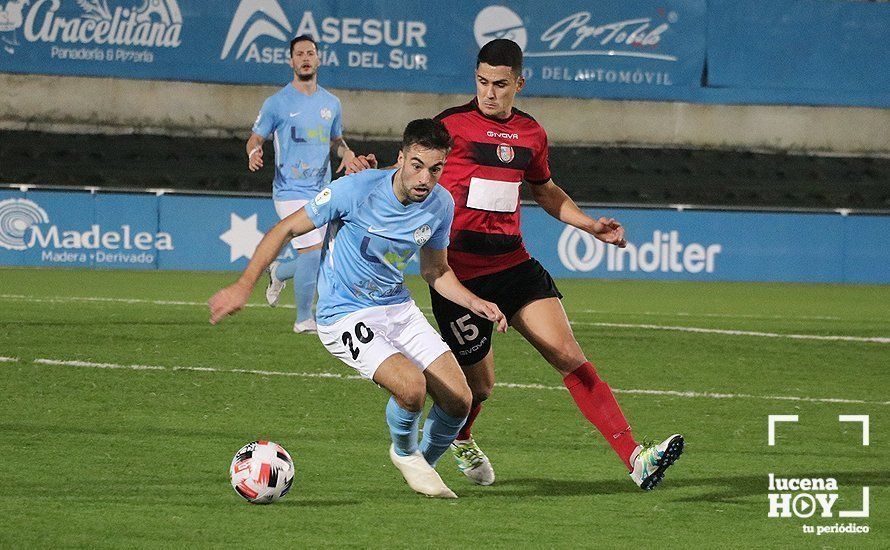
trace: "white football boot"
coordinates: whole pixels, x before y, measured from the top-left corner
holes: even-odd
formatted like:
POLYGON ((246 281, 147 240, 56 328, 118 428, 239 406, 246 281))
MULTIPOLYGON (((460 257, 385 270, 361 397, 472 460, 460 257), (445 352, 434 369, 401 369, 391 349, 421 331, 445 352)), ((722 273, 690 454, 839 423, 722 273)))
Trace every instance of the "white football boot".
POLYGON ((429 497, 442 498, 459 498, 445 484, 433 467, 429 465, 423 455, 419 450, 408 456, 401 456, 396 453, 393 445, 391 445, 389 452, 392 463, 397 467, 410 487, 415 491, 429 497))
POLYGON ((652 444, 638 445, 630 457, 633 468, 629 475, 640 488, 647 491, 655 488, 663 478, 666 470, 679 458, 683 451, 685 442, 682 435, 675 434, 658 444, 652 444))
POLYGON ((468 478, 476 484, 486 486, 493 484, 495 480, 495 474, 488 458, 471 437, 469 440, 455 440, 450 447, 457 464, 459 470, 468 478))
POLYGON ((293 327, 293 331, 298 334, 303 333, 313 334, 317 333, 317 325, 315 321, 311 318, 301 322, 295 323, 293 327))
POLYGON ((269 274, 269 282, 265 292, 267 302, 270 307, 276 307, 279 301, 281 292, 283 291, 286 286, 286 282, 276 279, 276 271, 281 262, 273 261, 267 269, 267 273, 269 274))

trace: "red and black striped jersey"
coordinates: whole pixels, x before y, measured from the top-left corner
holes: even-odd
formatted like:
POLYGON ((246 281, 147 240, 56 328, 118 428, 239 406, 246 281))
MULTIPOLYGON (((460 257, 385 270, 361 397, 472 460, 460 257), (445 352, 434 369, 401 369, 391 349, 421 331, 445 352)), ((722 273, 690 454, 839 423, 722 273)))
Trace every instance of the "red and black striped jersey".
POLYGON ((544 184, 550 179, 548 141, 544 129, 529 115, 514 108, 510 116, 503 120, 488 117, 479 111, 475 97, 470 103, 443 111, 435 118, 445 124, 454 141, 439 182, 454 197, 455 209, 448 251, 449 263, 459 279, 464 280, 505 270, 531 258, 523 244, 520 227, 519 189, 523 180, 533 184, 544 184))

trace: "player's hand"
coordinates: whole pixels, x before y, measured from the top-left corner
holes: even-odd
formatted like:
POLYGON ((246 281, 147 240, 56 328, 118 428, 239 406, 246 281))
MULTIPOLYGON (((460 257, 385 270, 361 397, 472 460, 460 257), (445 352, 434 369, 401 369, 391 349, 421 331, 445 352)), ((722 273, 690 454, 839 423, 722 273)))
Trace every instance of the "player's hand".
POLYGON ((347 149, 344 154, 338 167, 335 173, 340 173, 344 171, 348 166, 356 157, 355 153, 351 150, 347 149))
POLYGON ((475 314, 487 319, 497 324, 497 331, 504 334, 508 328, 508 324, 504 315, 496 304, 480 299, 478 299, 471 302, 469 309, 475 314))
POLYGON ((248 167, 251 172, 255 172, 263 167, 263 150, 261 146, 251 152, 248 158, 248 167))
POLYGON ((210 311, 210 323, 215 325, 222 320, 225 316, 234 314, 242 309, 247 302, 252 290, 249 286, 237 282, 220 290, 209 299, 208 304, 210 311))
POLYGON ((602 217, 595 221, 594 225, 590 232, 594 237, 607 244, 613 244, 621 248, 625 248, 627 244, 625 236, 625 229, 616 219, 602 217))
POLYGON ((378 167, 378 162, 374 154, 370 153, 368 154, 355 156, 351 161, 346 164, 346 175, 357 173, 367 169, 373 169, 378 167))

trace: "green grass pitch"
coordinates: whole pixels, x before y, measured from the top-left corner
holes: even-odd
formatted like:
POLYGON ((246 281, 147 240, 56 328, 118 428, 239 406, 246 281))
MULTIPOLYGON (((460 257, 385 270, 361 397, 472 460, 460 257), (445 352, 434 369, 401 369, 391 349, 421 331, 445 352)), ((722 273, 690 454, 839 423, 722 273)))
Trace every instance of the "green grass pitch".
MULTIPOLYGON (((0 269, 0 475, 0 547, 268 546, 301 547, 755 547, 890 547, 890 287, 776 284, 559 281, 581 347, 613 388, 638 438, 660 439, 676 431, 686 435, 687 450, 657 490, 645 494, 634 486, 604 440, 579 414, 557 375, 513 330, 494 339, 499 384, 473 431, 495 466, 497 481, 492 487, 476 487, 462 477, 447 454, 437 469, 460 497, 457 501, 430 500, 412 493, 389 461, 383 409, 388 395, 368 382, 345 377, 354 373, 329 355, 314 336, 291 334, 293 309, 264 307, 260 287, 243 313, 213 328, 202 303, 235 274, 22 269, 0 269), (292 492, 274 506, 250 506, 230 488, 227 469, 234 451, 260 437, 281 443, 293 455, 297 471, 292 492), (783 477, 834 477, 841 487, 832 518, 768 518, 768 473, 783 477), (868 534, 806 534, 803 525, 867 524, 868 534), (799 423, 778 425, 776 446, 767 446, 767 415, 799 414, 799 423), (870 487, 870 518, 838 518, 838 510, 860 510, 862 486, 870 487), (870 415, 870 446, 862 446, 860 423, 839 423, 840 414, 870 415)), ((421 308, 430 303, 419 278, 409 281, 421 308)))

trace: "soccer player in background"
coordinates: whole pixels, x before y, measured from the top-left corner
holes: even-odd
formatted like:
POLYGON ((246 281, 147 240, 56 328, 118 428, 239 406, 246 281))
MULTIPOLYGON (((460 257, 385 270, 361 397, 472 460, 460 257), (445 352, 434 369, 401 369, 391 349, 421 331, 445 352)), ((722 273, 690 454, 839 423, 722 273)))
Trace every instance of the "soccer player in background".
POLYGON ((319 277, 318 328, 319 339, 332 354, 392 394, 385 411, 391 437, 390 458, 413 490, 432 497, 457 498, 433 469, 437 461, 449 447, 468 415, 473 397, 455 357, 412 300, 405 286, 403 268, 418 251, 422 276, 438 293, 505 331, 507 322, 496 305, 478 298, 460 283, 446 261, 454 203, 449 193, 437 185, 451 141, 443 123, 424 118, 410 122, 404 132, 397 169, 367 171, 338 180, 323 189, 307 206, 284 218, 264 236, 239 281, 217 292, 209 301, 212 324, 243 308, 256 282, 287 240, 330 224, 319 277), (435 401, 427 416, 419 446, 417 441, 420 418, 427 392, 435 401))
MULTIPOLYGON (((294 74, 292 82, 265 100, 246 145, 249 169, 254 172, 264 166, 262 144, 269 135, 274 135, 275 161, 275 173, 273 183, 273 198, 276 211, 281 219, 300 209, 331 180, 330 156, 333 150, 341 160, 338 172, 355 156, 343 138, 341 107, 339 99, 317 84, 317 75, 320 62, 316 43, 309 35, 300 35, 290 41, 291 56, 290 63, 294 74)), ((321 227, 290 241, 297 257, 290 261, 272 263, 269 270, 270 279, 266 292, 267 303, 274 308, 288 279, 293 279, 296 310, 296 321, 293 328, 294 332, 315 332, 316 327, 313 312, 317 275, 325 229, 321 227)))
MULTIPOLYGON (((655 445, 638 445, 611 389, 584 354, 574 336, 560 300, 562 296, 546 269, 528 254, 521 237, 519 189, 523 181, 527 181, 534 200, 551 216, 590 234, 602 242, 622 247, 626 245, 624 228, 614 218, 589 218, 550 177, 548 140, 544 129, 529 115, 514 107, 515 96, 523 87, 521 48, 512 40, 496 39, 484 45, 478 53, 476 71, 476 97, 469 103, 446 110, 435 118, 443 122, 455 141, 440 181, 455 199, 455 212, 448 252, 448 263, 467 288, 481 297, 496 303, 508 320, 558 372, 580 411, 601 433, 630 472, 631 479, 644 490, 652 489, 661 481, 667 468, 682 454, 684 439, 677 433, 655 445)), ((469 416, 451 448, 461 471, 476 484, 490 485, 496 478, 489 459, 472 438, 471 428, 494 385, 494 362, 491 344, 492 323, 430 287, 433 312, 445 340, 463 368, 474 397, 469 416)), ((377 166, 373 155, 357 157, 347 168, 347 173, 377 166)))

